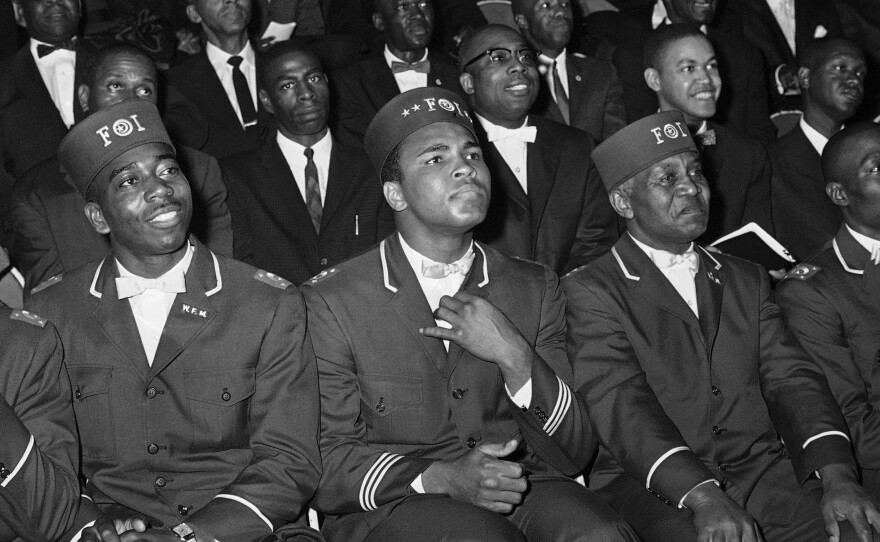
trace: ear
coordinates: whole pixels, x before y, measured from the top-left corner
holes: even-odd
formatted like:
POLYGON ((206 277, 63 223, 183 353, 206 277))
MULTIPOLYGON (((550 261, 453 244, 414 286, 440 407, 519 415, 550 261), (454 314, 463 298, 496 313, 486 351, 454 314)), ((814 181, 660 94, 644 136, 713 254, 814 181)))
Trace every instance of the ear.
POLYGON ((661 89, 660 78, 659 71, 654 68, 646 68, 643 75, 646 83, 648 87, 655 92, 659 92, 661 89))
POLYGON ((258 91, 258 98, 265 110, 274 115, 274 108, 265 89, 259 88, 258 91))
POLYGON ((626 219, 632 219, 634 215, 631 205, 629 196, 628 196, 619 190, 612 190, 609 194, 609 198, 611 205, 617 214, 626 219))
POLYGON ((377 12, 372 14, 372 22, 374 27, 380 32, 385 32, 385 23, 382 14, 377 12))
POLYGON ((849 203, 848 195, 845 188, 840 183, 834 182, 826 183, 825 192, 835 205, 842 207, 847 207, 849 203))
POLYGON ((459 79, 461 86, 465 93, 469 95, 473 95, 475 91, 473 77, 470 73, 466 72, 462 72, 459 79))
POLYGON ((84 208, 86 216, 95 231, 101 234, 106 234, 110 233, 110 229, 104 218, 101 206, 96 202, 87 202, 84 208))
POLYGON ((186 13, 189 20, 195 24, 201 24, 202 18, 197 8, 194 4, 188 3, 186 7, 186 13))
POLYGON ((21 0, 12 0, 13 7, 15 20, 18 25, 22 27, 27 28, 26 20, 24 14, 24 10, 21 4, 21 0))
POLYGON ((389 205, 394 211, 399 212, 406 210, 408 205, 404 196, 399 182, 385 182, 383 185, 383 191, 385 198, 389 205))
POLYGON ((517 14, 514 18, 516 24, 519 28, 522 33, 526 32, 528 29, 528 22, 524 14, 517 14))
POLYGON ((89 87, 85 84, 81 84, 77 90, 77 94, 80 106, 83 112, 89 112, 88 102, 90 93, 89 87))
POLYGON ((809 88, 810 69, 805 67, 798 68, 797 75, 798 83, 801 88, 809 88))

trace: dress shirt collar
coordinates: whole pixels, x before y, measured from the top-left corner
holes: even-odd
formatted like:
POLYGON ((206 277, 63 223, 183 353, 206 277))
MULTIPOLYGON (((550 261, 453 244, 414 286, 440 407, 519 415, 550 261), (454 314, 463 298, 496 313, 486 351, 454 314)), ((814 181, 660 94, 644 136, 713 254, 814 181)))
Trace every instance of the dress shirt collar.
MULTIPOLYGON (((404 60, 399 58, 391 52, 387 44, 386 44, 384 48, 384 57, 387 65, 390 70, 392 66, 392 62, 399 62, 409 64, 408 62, 404 60)), ((428 57, 428 51, 425 47, 425 52, 422 58, 416 62, 426 61, 428 57)))
POLYGON ((870 253, 873 255, 880 252, 880 240, 875 239, 855 231, 847 224, 845 224, 846 228, 853 238, 870 253))
MULTIPOLYGON (((279 129, 277 133, 276 140, 284 155, 304 156, 304 152, 306 147, 284 136, 279 129)), ((330 129, 322 138, 310 147, 314 150, 315 156, 328 156, 332 147, 332 138, 330 134, 330 129)))
POLYGON ((826 137, 811 126, 801 117, 799 124, 806 137, 817 152, 821 156, 829 140, 830 139, 826 137))
POLYGON ((506 130, 516 130, 528 127, 528 115, 525 119, 523 123, 519 128, 511 129, 500 126, 491 122, 477 113, 474 113, 487 135, 487 139, 491 141, 493 140, 493 135, 506 130))
MULTIPOLYGON (((672 21, 668 17, 668 12, 665 5, 662 0, 657 0, 653 10, 651 23, 654 30, 662 24, 672 24, 672 21)), ((704 34, 708 33, 706 25, 701 25, 699 30, 704 34)))
POLYGON ((558 63, 558 68, 561 78, 567 74, 566 64, 567 60, 567 52, 565 47, 557 57, 552 58, 542 53, 538 58, 539 66, 543 66, 547 69, 551 68, 554 62, 558 63))
MULTIPOLYGON (((226 52, 209 42, 207 42, 206 49, 207 56, 216 73, 226 69, 231 69, 231 65, 228 64, 228 61, 233 55, 226 52)), ((249 64, 255 67, 255 53, 248 40, 243 49, 236 55, 242 57, 244 62, 249 64)))
MULTIPOLYGON (((180 270, 185 274, 187 273, 193 258, 195 247, 190 241, 187 241, 188 247, 182 259, 164 274, 156 278, 161 278, 172 275, 180 270)), ((139 275, 136 275, 124 267, 119 260, 114 258, 121 277, 136 277, 139 275)))
MULTIPOLYGON (((437 262, 420 254, 406 242, 402 235, 398 231, 398 235, 401 245, 401 247, 410 265, 420 282, 426 278, 422 275, 423 263, 427 265, 444 262, 437 262)), ((472 240, 467 252, 460 259, 453 263, 461 262, 471 257, 474 252, 474 245, 472 240)), ((429 280, 438 280, 436 279, 426 279, 429 280)))
MULTIPOLYGON (((628 232, 627 233, 638 247, 642 250, 661 271, 665 270, 668 266, 670 259, 675 255, 671 252, 653 248, 641 242, 628 232)), ((686 252, 694 251, 694 243, 692 242, 686 252)))

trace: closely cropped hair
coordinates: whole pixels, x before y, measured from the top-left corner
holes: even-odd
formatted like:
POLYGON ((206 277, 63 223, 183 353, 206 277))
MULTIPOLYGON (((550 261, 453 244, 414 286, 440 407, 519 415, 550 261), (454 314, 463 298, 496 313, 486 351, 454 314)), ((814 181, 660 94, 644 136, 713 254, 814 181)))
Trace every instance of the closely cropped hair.
POLYGON ((812 71, 820 67, 830 54, 834 51, 836 47, 841 45, 848 46, 864 54, 861 48, 853 41, 847 38, 841 37, 829 37, 812 40, 803 49, 798 56, 797 63, 799 68, 804 67, 812 71))
POLYGON ((670 46, 682 39, 693 37, 697 37, 708 41, 705 35, 700 32, 699 29, 685 24, 672 24, 668 25, 662 25, 650 33, 643 49, 643 54, 644 68, 650 68, 659 69, 665 55, 670 46))
POLYGON ((270 81, 266 81, 269 75, 269 68, 275 60, 284 55, 294 52, 306 52, 315 55, 314 51, 301 41, 295 39, 291 39, 272 45, 266 52, 259 54, 256 59, 257 75, 261 87, 268 89, 270 81))
POLYGON ((98 50, 94 55, 90 55, 86 57, 86 64, 83 72, 85 83, 91 88, 95 83, 95 78, 98 66, 108 59, 116 55, 126 53, 143 59, 151 66, 155 69, 155 64, 151 57, 142 49, 134 45, 127 43, 113 43, 98 50))
POLYGON ((394 147, 387 157, 382 169, 380 177, 382 184, 389 182, 402 182, 403 178, 402 169, 400 165, 400 154, 403 141, 394 147))

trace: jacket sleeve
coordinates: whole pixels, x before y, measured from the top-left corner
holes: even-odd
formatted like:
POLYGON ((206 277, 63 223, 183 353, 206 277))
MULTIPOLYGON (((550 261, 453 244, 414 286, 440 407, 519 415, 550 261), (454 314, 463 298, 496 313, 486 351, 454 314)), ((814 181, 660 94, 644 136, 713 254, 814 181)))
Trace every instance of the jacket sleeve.
MULTIPOLYGON (((36 341, 25 345, 17 359, 4 361, 19 363, 27 367, 15 397, 0 397, 0 426, 3 436, 0 440, 0 522, 9 525, 16 534, 28 540, 56 540, 70 527, 76 513, 80 495, 77 471, 79 461, 78 443, 71 401, 70 385, 66 371, 62 365, 62 348, 57 334, 51 324, 47 324, 36 336, 36 341)), ((0 367, 7 379, 9 367, 0 367)), ((5 336, 3 341, 8 348, 11 339, 5 336)), ((22 344, 12 337, 11 345, 22 344)))
MULTIPOLYGON (((205 175, 192 181, 193 193, 193 198, 197 203, 197 211, 194 215, 191 227, 198 238, 213 252, 229 257, 233 257, 233 241, 232 220, 229 208, 227 204, 228 198, 227 189, 223 179, 219 164, 215 158, 206 155, 207 159, 204 168, 205 175)), ((183 172, 189 177, 191 172, 183 172)))
POLYGON ((236 185, 239 181, 230 174, 231 167, 225 161, 223 167, 226 171, 224 182, 229 191, 229 207, 231 218, 233 249, 233 257, 240 261, 253 264, 255 257, 247 206, 243 205, 244 194, 239 193, 245 189, 236 185))
POLYGON ((564 269, 563 274, 587 264, 610 250, 620 235, 617 215, 611 207, 608 194, 594 164, 590 160, 588 170, 587 168, 583 208, 575 238, 570 251, 568 261, 564 269))
POLYGON ((335 111, 335 122, 333 128, 333 134, 346 144, 362 148, 364 144, 364 138, 366 130, 372 117, 373 108, 371 104, 365 102, 361 97, 363 92, 358 78, 354 76, 355 72, 350 71, 354 66, 347 69, 331 73, 330 80, 336 102, 335 111))
POLYGON ((253 459, 232 485, 220 490, 217 496, 186 521, 197 531, 201 530, 223 540, 256 540, 271 533, 274 529, 294 520, 304 511, 316 488, 321 474, 321 464, 318 446, 319 403, 317 374, 311 342, 307 333, 305 307, 298 289, 290 288, 278 297, 272 323, 265 333, 257 366, 256 390, 251 402, 248 424, 253 459))
POLYGON ((63 268, 54 237, 49 226, 42 203, 33 191, 26 192, 22 183, 18 183, 12 193, 11 200, 10 221, 14 237, 11 256, 17 268, 25 275, 25 292, 53 276, 62 272, 63 268))
POLYGON ((609 82, 605 102, 602 140, 603 141, 627 125, 627 117, 624 102, 623 86, 616 69, 609 61, 609 82))
POLYGON ((753 147, 756 158, 751 174, 751 181, 748 186, 744 214, 741 225, 745 225, 751 222, 757 223, 771 235, 775 235, 775 231, 771 209, 771 167, 767 153, 761 145, 756 143, 753 147))

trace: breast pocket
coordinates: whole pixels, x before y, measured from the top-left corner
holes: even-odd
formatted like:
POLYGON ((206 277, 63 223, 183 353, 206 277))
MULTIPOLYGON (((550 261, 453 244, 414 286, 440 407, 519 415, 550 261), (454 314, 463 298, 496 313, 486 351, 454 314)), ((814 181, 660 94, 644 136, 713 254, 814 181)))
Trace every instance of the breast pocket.
POLYGON ((190 412, 188 417, 192 428, 192 438, 191 451, 206 451, 247 447, 249 441, 248 422, 250 400, 255 392, 255 370, 251 368, 232 370, 197 371, 185 373, 186 391, 190 412))
POLYGON ((95 459, 107 459, 115 456, 115 443, 109 392, 112 373, 111 367, 74 365, 68 367, 72 387, 74 409, 84 457, 95 459))
POLYGON ((421 444, 424 422, 422 378, 399 375, 368 373, 359 374, 362 396, 364 417, 372 433, 372 440, 379 442, 386 442, 406 444, 421 444))

